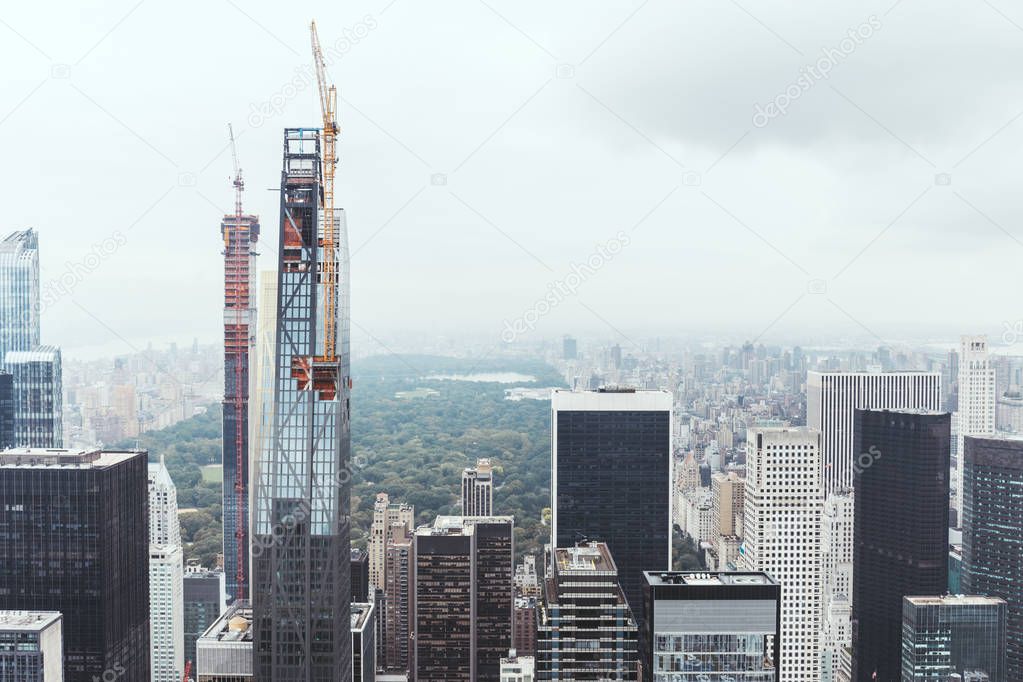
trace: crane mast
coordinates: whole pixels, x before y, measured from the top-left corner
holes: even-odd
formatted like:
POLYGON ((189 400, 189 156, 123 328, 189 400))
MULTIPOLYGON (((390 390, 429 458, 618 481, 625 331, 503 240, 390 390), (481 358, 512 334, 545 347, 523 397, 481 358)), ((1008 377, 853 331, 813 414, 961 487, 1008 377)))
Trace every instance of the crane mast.
POLYGON ((338 274, 337 253, 337 240, 334 204, 334 183, 337 160, 336 151, 336 140, 339 129, 336 118, 336 88, 333 83, 328 84, 325 61, 319 40, 315 20, 310 25, 312 52, 316 71, 322 118, 322 132, 323 146, 322 161, 324 230, 323 228, 321 278, 324 294, 324 353, 323 360, 333 363, 337 358, 336 345, 337 281, 338 274))

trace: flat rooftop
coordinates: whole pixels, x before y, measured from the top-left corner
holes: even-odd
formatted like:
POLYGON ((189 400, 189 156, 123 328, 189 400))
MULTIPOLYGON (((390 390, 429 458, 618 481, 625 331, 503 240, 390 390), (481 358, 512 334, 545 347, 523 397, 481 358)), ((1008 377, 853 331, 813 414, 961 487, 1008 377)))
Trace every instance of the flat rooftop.
POLYGON ((0 452, 0 467, 23 468, 74 468, 78 469, 103 468, 122 463, 140 455, 147 456, 145 451, 109 451, 97 449, 89 450, 30 448, 10 448, 0 452))
POLYGON ((751 585, 776 585, 780 584, 768 574, 761 572, 653 572, 647 571, 643 573, 651 586, 668 585, 678 585, 701 586, 713 585, 724 586, 751 585))
POLYGON ((364 630, 370 615, 373 610, 373 605, 369 603, 361 603, 353 602, 351 605, 351 628, 352 632, 364 630))
POLYGON ((212 640, 227 643, 252 643, 252 632, 253 612, 250 601, 245 600, 238 600, 203 633, 199 640, 208 642, 212 640))
POLYGON ((564 575, 579 572, 612 572, 617 571, 616 565, 605 543, 594 542, 566 548, 556 548, 555 557, 558 573, 564 575))
POLYGON ((24 631, 40 631, 61 620, 62 613, 54 611, 22 611, 0 610, 0 630, 7 631, 13 630, 24 631))
POLYGON ((436 516, 433 526, 420 526, 415 531, 415 535, 422 536, 445 536, 472 535, 477 524, 500 523, 513 523, 513 517, 506 516, 473 517, 453 516, 436 516))
POLYGON ((940 596, 907 596, 903 599, 916 606, 991 606, 1006 603, 1003 599, 994 597, 970 595, 944 595, 940 596))

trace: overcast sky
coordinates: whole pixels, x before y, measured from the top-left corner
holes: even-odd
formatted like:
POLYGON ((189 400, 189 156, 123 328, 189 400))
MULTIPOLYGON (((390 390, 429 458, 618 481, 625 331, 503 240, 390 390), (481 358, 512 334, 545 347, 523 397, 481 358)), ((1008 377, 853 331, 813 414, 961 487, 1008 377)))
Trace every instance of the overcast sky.
POLYGON ((380 337, 404 330, 500 334, 519 319, 535 320, 516 338, 578 334, 731 333, 768 342, 802 338, 931 338, 978 330, 997 335, 1023 317, 1018 275, 1023 257, 1023 9, 1005 0, 810 3, 753 1, 499 2, 494 0, 302 2, 86 0, 72 3, 5 3, 0 9, 0 182, 4 232, 31 226, 40 230, 43 279, 72 283, 44 312, 43 338, 68 350, 105 347, 117 353, 153 340, 219 339, 222 301, 221 215, 233 207, 226 123, 234 123, 247 185, 245 209, 262 215, 261 267, 274 267, 277 230, 282 127, 319 125, 319 107, 310 81, 309 19, 317 18, 322 42, 339 55, 329 69, 342 94, 339 199, 349 216, 355 330, 380 337), (554 305, 539 304, 553 286, 561 292, 554 305))

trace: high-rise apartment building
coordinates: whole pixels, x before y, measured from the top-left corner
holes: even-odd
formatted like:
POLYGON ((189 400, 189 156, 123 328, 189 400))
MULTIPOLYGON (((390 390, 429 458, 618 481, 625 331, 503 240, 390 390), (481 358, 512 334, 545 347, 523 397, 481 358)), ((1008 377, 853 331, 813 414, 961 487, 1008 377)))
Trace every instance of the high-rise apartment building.
POLYGON ((854 682, 898 679, 901 673, 902 599, 910 595, 943 594, 948 584, 948 481, 951 430, 949 413, 928 410, 856 410, 854 449, 865 454, 855 470, 852 670, 854 682))
POLYGON ((176 493, 176 488, 161 456, 160 462, 148 464, 149 516, 149 579, 150 601, 150 648, 151 682, 180 682, 184 671, 184 605, 183 582, 183 548, 181 542, 176 493))
POLYGON ((942 409, 941 372, 827 372, 809 371, 807 375, 807 426, 821 431, 825 494, 852 487, 857 452, 853 449, 854 409, 942 409))
POLYGON ((252 565, 255 677, 280 682, 345 679, 351 676, 350 617, 350 446, 349 283, 347 231, 343 210, 322 217, 323 182, 320 133, 314 129, 285 129, 280 201, 277 314, 273 388, 269 423, 261 427, 265 439, 256 459, 252 565))
POLYGON ((986 335, 961 336, 958 369, 958 407, 956 415, 955 460, 953 483, 956 493, 954 502, 959 526, 962 526, 963 506, 963 472, 964 438, 968 436, 990 436, 994 434, 997 405, 996 372, 988 347, 986 335))
POLYGON ((535 655, 536 647, 536 620, 537 596, 516 596, 514 604, 513 625, 513 642, 515 649, 523 655, 530 656, 535 655))
POLYGON ((1023 438, 987 438, 967 436, 964 441, 964 495, 962 567, 961 586, 964 593, 1002 598, 1008 603, 1006 680, 1023 680, 1023 495, 1023 438))
POLYGON ((743 505, 745 494, 745 480, 733 472, 725 473, 712 473, 711 488, 713 502, 712 513, 713 531, 716 535, 742 537, 743 505))
POLYGON ((186 663, 191 660, 194 670, 196 663, 196 641, 224 613, 227 596, 224 571, 206 569, 198 565, 191 565, 186 568, 183 578, 183 605, 184 657, 186 663))
POLYGON ((242 213, 241 194, 244 184, 239 170, 234 180, 236 191, 236 212, 224 216, 220 226, 224 249, 224 398, 222 402, 223 532, 225 575, 230 599, 247 599, 249 595, 249 480, 250 444, 249 405, 251 380, 250 371, 256 343, 256 247, 260 231, 259 217, 242 213))
POLYGON ((150 675, 149 647, 150 635, 149 612, 147 455, 143 452, 85 451, 17 449, 0 452, 0 538, 4 544, 0 556, 0 610, 55 611, 63 614, 65 682, 91 682, 109 670, 119 671, 124 680, 147 680, 150 675))
POLYGON ((463 470, 461 491, 462 509, 462 516, 493 516, 493 501, 494 479, 493 467, 489 459, 478 459, 474 467, 468 467, 463 470))
POLYGON ((1006 682, 1006 602, 999 598, 977 596, 946 595, 942 596, 908 596, 903 599, 901 661, 903 682, 946 682, 953 679, 968 679, 971 675, 989 682, 1006 682))
POLYGON ((646 682, 722 682, 739 679, 749 682, 776 682, 779 678, 779 658, 782 586, 766 573, 714 573, 646 572, 646 607, 647 619, 641 626, 646 632, 645 640, 650 643, 642 652, 643 678, 646 682))
POLYGON ((812 428, 756 427, 747 431, 747 469, 744 510, 744 537, 738 562, 739 570, 768 573, 782 585, 780 666, 780 681, 801 682, 818 679, 821 673, 820 642, 822 612, 821 525, 824 499, 820 432, 812 428))
POLYGON ((14 611, 0 611, 0 680, 15 682, 63 682, 62 614, 55 612, 14 611))
POLYGON ((536 680, 638 680, 638 626, 618 581, 619 571, 606 543, 589 542, 552 550, 551 557, 552 571, 545 582, 543 597, 537 608, 537 635, 536 680))
POLYGON ((498 681, 500 658, 512 647, 514 526, 512 517, 460 517, 440 516, 433 525, 418 528, 414 535, 412 646, 412 678, 415 682, 498 681))
POLYGON ((45 448, 61 448, 63 443, 62 375, 60 350, 54 346, 39 346, 29 351, 8 351, 6 358, 6 366, 13 376, 13 395, 16 447, 45 448))
POLYGON ((401 673, 409 670, 410 658, 409 654, 411 626, 411 578, 410 573, 413 555, 413 540, 411 531, 401 522, 391 525, 391 537, 388 541, 386 551, 384 596, 382 602, 378 607, 378 612, 385 620, 382 627, 378 627, 378 632, 382 632, 384 641, 382 646, 377 642, 378 652, 382 650, 382 655, 378 655, 378 665, 386 671, 401 673))
POLYGON ((403 503, 391 503, 387 493, 378 493, 374 505, 373 517, 367 549, 368 554, 369 578, 371 584, 382 589, 385 585, 386 580, 385 573, 386 549, 392 526, 397 525, 405 527, 410 534, 413 529, 415 522, 414 506, 403 503))
POLYGON ((38 234, 32 229, 12 232, 0 242, 0 363, 6 364, 6 354, 11 351, 29 351, 40 345, 40 279, 38 234))
POLYGON ((637 622, 643 618, 643 571, 669 570, 671 562, 673 465, 671 442, 673 394, 663 390, 606 389, 591 391, 554 390, 552 400, 552 539, 557 547, 571 547, 583 540, 605 542, 616 561, 618 578, 637 622))
POLYGON ((842 652, 850 648, 852 643, 853 538, 854 510, 854 495, 852 489, 833 492, 825 498, 821 529, 822 573, 823 586, 822 601, 823 606, 821 648, 822 682, 833 682, 837 679, 842 652))
POLYGON ((241 682, 263 679, 254 673, 256 661, 253 650, 253 612, 248 600, 236 600, 221 617, 210 626, 197 641, 197 660, 195 668, 197 682, 241 682))
POLYGON ((513 580, 517 596, 527 596, 539 597, 541 593, 541 586, 536 564, 536 556, 532 554, 523 555, 522 561, 516 566, 513 580))

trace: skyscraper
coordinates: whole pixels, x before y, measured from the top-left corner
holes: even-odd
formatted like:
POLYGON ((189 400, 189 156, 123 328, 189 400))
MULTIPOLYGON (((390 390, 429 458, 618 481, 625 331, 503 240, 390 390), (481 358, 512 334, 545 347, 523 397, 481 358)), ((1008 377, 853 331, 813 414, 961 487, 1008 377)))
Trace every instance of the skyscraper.
POLYGON ((671 506, 673 482, 671 446, 672 394, 666 391, 609 388, 583 392, 554 390, 552 398, 552 539, 557 547, 571 547, 581 540, 605 541, 616 562, 618 578, 637 622, 643 618, 643 570, 659 571, 671 569, 671 506))
POLYGON ((902 599, 909 595, 944 594, 948 583, 948 483, 950 440, 950 414, 928 410, 856 410, 854 448, 860 454, 855 471, 852 670, 854 682, 898 679, 901 673, 902 599))
POLYGON ((236 190, 236 212, 225 216, 220 224, 224 248, 224 368, 225 391, 222 404, 223 526, 224 561, 229 599, 248 599, 249 565, 248 539, 249 527, 249 403, 251 358, 254 354, 256 337, 256 245, 260 231, 259 216, 242 214, 241 193, 244 186, 239 169, 234 180, 236 190))
POLYGON ((551 556, 552 570, 546 581, 542 598, 537 608, 536 680, 638 680, 638 626, 618 581, 619 571, 606 543, 588 542, 565 548, 554 549, 551 556))
POLYGON ((14 398, 13 374, 0 369, 0 450, 15 447, 16 430, 14 398))
POLYGON ((183 577, 183 586, 184 658, 186 662, 191 661, 195 670, 196 662, 196 641, 225 611, 226 595, 225 577, 223 571, 205 569, 198 565, 188 565, 183 577))
POLYGON ((383 590, 386 582, 385 569, 387 543, 392 534, 391 529, 393 525, 403 526, 410 534, 414 527, 415 519, 414 507, 404 503, 391 503, 387 493, 382 492, 377 494, 374 506, 373 517, 368 545, 369 580, 371 584, 383 590))
POLYGON ((161 456, 160 462, 148 464, 149 508, 150 648, 151 682, 179 682, 184 672, 184 605, 183 582, 183 549, 181 543, 176 493, 176 488, 161 456))
POLYGON ((494 482, 493 468, 489 459, 478 459, 474 467, 468 467, 463 470, 461 491, 462 509, 462 516, 491 516, 493 512, 493 498, 494 482))
POLYGON ((646 605, 647 620, 640 626, 646 631, 645 640, 651 644, 641 653, 645 682, 722 682, 739 678, 747 682, 776 682, 779 678, 778 662, 780 639, 782 586, 766 573, 655 573, 647 572, 646 605))
POLYGON ((378 642, 378 651, 382 651, 382 656, 378 656, 378 665, 388 671, 399 673, 409 670, 409 659, 411 608, 412 601, 410 572, 413 558, 413 541, 411 531, 402 523, 396 523, 391 526, 391 537, 388 541, 386 551, 384 596, 378 618, 386 619, 382 627, 378 627, 378 631, 382 632, 384 641, 382 646, 378 642))
POLYGON ((822 564, 822 629, 821 650, 822 682, 834 682, 839 671, 842 651, 851 647, 852 637, 853 543, 854 507, 854 495, 852 490, 840 490, 828 495, 825 499, 821 530, 822 564))
POLYGON ((941 376, 939 372, 827 372, 809 371, 807 375, 807 426, 821 431, 825 494, 851 488, 856 454, 853 447, 854 409, 942 409, 941 376))
POLYGON ((414 535, 412 665, 414 682, 498 681, 500 659, 512 645, 514 525, 512 517, 461 517, 439 516, 433 526, 418 527, 414 535))
POLYGON ((767 573, 782 584, 780 667, 780 679, 787 682, 803 682, 820 677, 820 644, 822 583, 821 566, 821 521, 824 497, 821 475, 821 437, 819 432, 810 428, 755 427, 747 431, 747 472, 744 509, 744 537, 738 562, 740 570, 767 573))
POLYGON ((0 679, 13 682, 63 682, 62 616, 59 612, 0 611, 0 679))
POLYGON ((225 613, 210 626, 197 641, 197 658, 195 667, 197 682, 244 682, 251 679, 256 680, 266 679, 254 674, 254 667, 258 662, 253 653, 253 612, 248 600, 235 600, 225 613))
POLYGON ((989 436, 995 434, 995 421, 997 406, 995 369, 988 349, 986 336, 961 336, 958 369, 958 405, 956 420, 954 487, 956 491, 955 504, 957 522, 961 528, 963 513, 963 474, 964 438, 968 436, 989 436))
POLYGON ((13 232, 0 242, 0 360, 6 367, 6 354, 11 351, 28 351, 40 345, 40 283, 38 234, 31 229, 13 232))
POLYGON ((252 546, 255 677, 279 682, 345 679, 351 676, 350 617, 350 429, 349 304, 347 231, 343 211, 321 217, 323 190, 319 131, 312 129, 286 129, 284 135, 284 158, 280 197, 281 206, 278 269, 277 322, 272 411, 257 462, 252 546), (334 235, 335 251, 324 248, 328 233, 334 235))
POLYGON ((40 346, 28 351, 8 351, 5 362, 13 377, 15 436, 16 447, 45 448, 61 448, 63 443, 62 386, 61 355, 59 349, 54 346, 40 346))
POLYGON ((364 602, 368 599, 369 591, 369 582, 368 555, 366 551, 356 548, 352 548, 350 554, 351 596, 351 602, 364 602))
POLYGON ((1007 644, 1007 680, 1023 680, 1023 555, 1023 499, 1019 491, 1023 490, 1023 438, 987 438, 967 436, 964 441, 964 489, 962 589, 966 594, 985 595, 1004 599, 1008 605, 1007 644))
POLYGON ((138 452, 85 451, 16 449, 0 452, 0 532, 4 548, 0 553, 0 609, 57 611, 63 614, 65 682, 90 682, 113 670, 126 680, 147 680, 150 675, 149 644, 148 504, 146 454, 138 452))
POLYGON ((376 673, 375 614, 375 608, 373 603, 367 603, 353 602, 351 606, 351 624, 350 628, 353 668, 352 682, 373 682, 376 673))
POLYGON ((981 596, 945 595, 941 596, 908 596, 903 599, 901 661, 903 682, 945 682, 957 674, 965 680, 970 672, 986 674, 988 682, 1006 682, 1006 603, 1003 599, 981 596))

